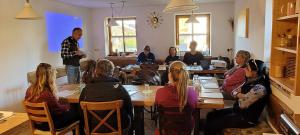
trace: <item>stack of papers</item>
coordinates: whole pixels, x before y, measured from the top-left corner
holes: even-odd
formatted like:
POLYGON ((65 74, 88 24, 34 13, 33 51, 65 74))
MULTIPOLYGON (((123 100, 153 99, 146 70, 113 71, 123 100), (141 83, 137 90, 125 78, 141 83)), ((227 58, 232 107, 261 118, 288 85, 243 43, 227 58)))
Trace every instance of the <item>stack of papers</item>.
POLYGON ((0 111, 0 121, 2 121, 12 116, 13 116, 14 113, 13 112, 5 111, 0 111))

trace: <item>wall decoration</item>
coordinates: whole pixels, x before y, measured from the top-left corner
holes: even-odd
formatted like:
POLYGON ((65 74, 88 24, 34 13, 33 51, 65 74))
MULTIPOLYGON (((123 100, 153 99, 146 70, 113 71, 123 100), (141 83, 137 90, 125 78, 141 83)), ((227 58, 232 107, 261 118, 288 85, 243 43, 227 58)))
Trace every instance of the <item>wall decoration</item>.
POLYGON ((242 10, 239 15, 238 18, 238 25, 237 32, 238 36, 244 38, 248 38, 249 36, 249 8, 245 8, 247 9, 242 10))
POLYGON ((155 11, 151 13, 150 14, 148 17, 147 21, 150 26, 155 29, 159 27, 163 20, 161 14, 160 16, 159 12, 155 12, 155 11))

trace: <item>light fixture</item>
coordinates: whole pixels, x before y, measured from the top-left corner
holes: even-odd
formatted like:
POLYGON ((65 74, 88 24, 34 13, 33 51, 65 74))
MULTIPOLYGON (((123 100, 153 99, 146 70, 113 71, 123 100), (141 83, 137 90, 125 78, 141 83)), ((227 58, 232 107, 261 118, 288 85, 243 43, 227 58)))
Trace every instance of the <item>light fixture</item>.
POLYGON ((166 7, 165 6, 164 12, 174 13, 175 12, 180 12, 184 11, 193 10, 197 9, 199 7, 191 0, 171 0, 166 7))
POLYGON ((112 26, 119 26, 114 17, 113 10, 113 4, 116 4, 114 3, 110 3, 111 5, 112 14, 111 18, 109 18, 107 26, 111 27, 112 26))
POLYGON ((18 15, 14 18, 18 19, 33 20, 41 19, 42 17, 35 12, 32 7, 30 3, 29 4, 29 0, 26 0, 24 6, 23 10, 17 14, 18 15))
POLYGON ((193 10, 192 13, 189 18, 185 23, 199 23, 199 22, 196 18, 193 13, 193 10))

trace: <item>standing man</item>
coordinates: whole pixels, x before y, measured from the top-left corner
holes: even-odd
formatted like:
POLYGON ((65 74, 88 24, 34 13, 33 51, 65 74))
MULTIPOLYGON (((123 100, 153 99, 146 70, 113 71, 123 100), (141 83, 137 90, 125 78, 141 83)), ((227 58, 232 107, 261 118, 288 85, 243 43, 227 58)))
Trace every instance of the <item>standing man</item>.
POLYGON ((85 58, 87 56, 83 52, 79 50, 79 46, 78 41, 82 36, 82 29, 80 28, 74 28, 72 32, 72 36, 69 37, 64 40, 61 45, 61 56, 63 60, 63 63, 66 67, 67 76, 68 80, 68 83, 72 84, 79 83, 80 81, 80 64, 79 62, 81 58, 85 58))

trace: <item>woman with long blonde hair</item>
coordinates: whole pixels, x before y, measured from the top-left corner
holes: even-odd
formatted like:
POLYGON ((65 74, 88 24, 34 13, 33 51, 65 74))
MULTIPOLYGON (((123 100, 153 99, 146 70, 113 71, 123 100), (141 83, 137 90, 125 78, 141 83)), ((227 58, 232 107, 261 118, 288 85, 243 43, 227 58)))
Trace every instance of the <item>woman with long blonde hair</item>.
MULTIPOLYGON (((167 107, 178 107, 180 112, 188 111, 188 114, 192 114, 192 113, 195 109, 197 101, 197 94, 194 88, 195 87, 190 87, 188 86, 189 78, 189 73, 186 69, 186 65, 182 62, 180 61, 176 61, 172 63, 171 64, 169 70, 168 76, 169 80, 169 84, 157 90, 156 97, 155 101, 158 106, 167 107)), ((178 128, 170 129, 168 129, 164 132, 167 134, 178 135, 176 134, 185 135, 190 134, 191 130, 194 126, 194 122, 192 116, 193 115, 189 115, 190 119, 188 121, 184 121, 184 123, 174 123, 170 122, 169 124, 173 124, 178 125, 178 128), (186 129, 185 131, 181 129, 186 129)))
MULTIPOLYGON (((68 104, 62 104, 59 100, 57 96, 57 92, 55 80, 56 78, 56 70, 52 68, 53 67, 49 64, 45 63, 40 63, 37 68, 36 73, 36 81, 28 88, 26 93, 25 100, 34 103, 40 103, 44 102, 48 105, 50 113, 54 123, 55 128, 57 129, 62 128, 78 120, 78 115, 71 110, 68 104)), ((35 123, 35 127, 42 130, 49 130, 49 127, 47 123, 35 123)))

